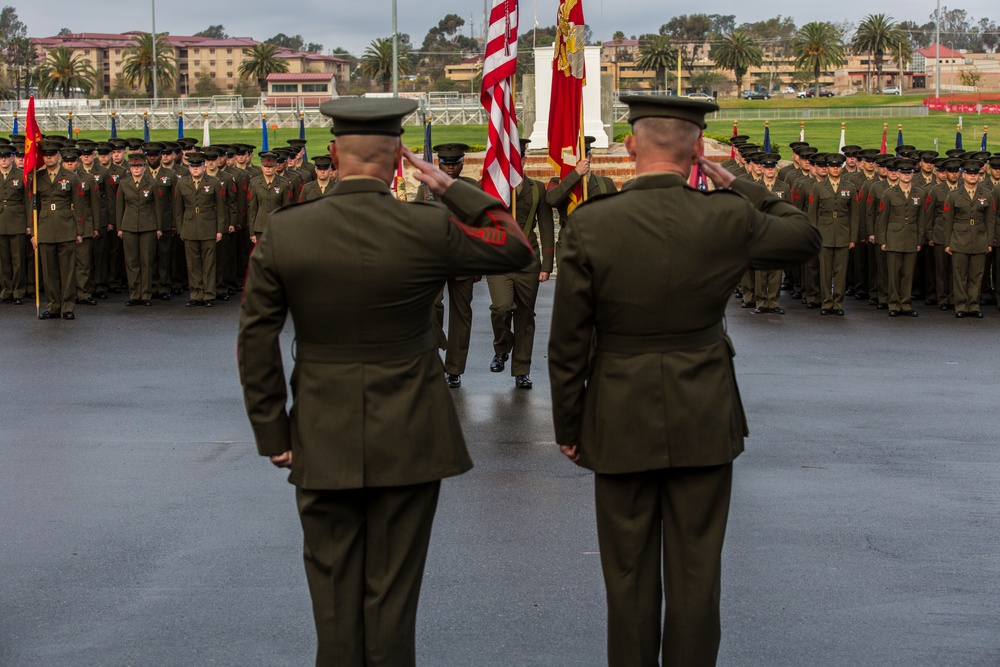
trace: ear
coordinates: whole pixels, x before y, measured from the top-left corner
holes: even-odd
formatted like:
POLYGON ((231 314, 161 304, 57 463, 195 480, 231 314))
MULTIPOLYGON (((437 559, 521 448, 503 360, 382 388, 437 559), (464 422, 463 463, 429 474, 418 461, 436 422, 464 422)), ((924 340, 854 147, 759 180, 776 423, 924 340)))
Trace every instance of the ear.
POLYGON ((700 158, 704 153, 704 135, 705 134, 701 133, 698 139, 695 143, 693 149, 691 157, 691 164, 697 164, 700 158))
POLYGON ((339 154, 337 148, 336 142, 331 142, 328 147, 329 153, 334 164, 337 169, 339 169, 339 154))
POLYGON ((625 136, 624 144, 630 158, 634 161, 636 157, 635 148, 635 138, 633 134, 629 134, 625 136))

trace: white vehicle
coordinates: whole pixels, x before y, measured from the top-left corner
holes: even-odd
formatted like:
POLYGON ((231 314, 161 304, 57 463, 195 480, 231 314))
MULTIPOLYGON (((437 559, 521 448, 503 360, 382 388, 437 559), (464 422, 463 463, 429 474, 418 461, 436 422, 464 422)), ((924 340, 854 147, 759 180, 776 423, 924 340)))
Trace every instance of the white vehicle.
POLYGON ((794 87, 788 86, 781 90, 782 95, 783 94, 794 94, 796 93, 796 89, 794 87))
POLYGON ((690 99, 715 101, 713 97, 705 93, 701 92, 696 92, 690 94, 686 96, 690 99))
POLYGON ((899 87, 895 86, 887 86, 881 89, 881 94, 889 95, 891 94, 896 95, 900 95, 901 91, 899 87))

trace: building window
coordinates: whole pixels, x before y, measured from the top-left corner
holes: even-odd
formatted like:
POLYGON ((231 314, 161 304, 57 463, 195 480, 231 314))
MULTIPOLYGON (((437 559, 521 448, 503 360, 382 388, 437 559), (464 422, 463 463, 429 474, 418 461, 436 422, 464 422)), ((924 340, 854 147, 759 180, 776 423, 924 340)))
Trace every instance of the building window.
POLYGON ((226 73, 226 77, 230 79, 234 78, 233 77, 233 73, 234 72, 230 71, 226 73))
POLYGON ((115 55, 121 55, 121 49, 115 49, 115 55))
POLYGON ((298 84, 272 84, 272 93, 298 93, 298 84))
POLYGON ((200 49, 196 48, 194 50, 194 54, 198 55, 199 53, 200 55, 200 49))
POLYGON ((211 67, 215 67, 216 66, 216 62, 215 60, 212 60, 208 62, 211 67))
POLYGON ((233 49, 231 48, 227 48, 226 52, 231 55, 233 53, 233 49))
POLYGON ((210 73, 210 78, 216 78, 216 74, 214 71, 210 73))
POLYGON ((199 60, 196 60, 192 62, 195 67, 199 67, 200 66, 200 62, 199 60))
POLYGON ((234 84, 230 84, 227 84, 227 90, 234 90, 234 84))
POLYGON ((215 49, 214 48, 210 48, 209 50, 209 54, 212 55, 216 54, 215 53, 215 49))
POLYGON ((328 92, 328 84, 323 83, 321 84, 302 84, 302 93, 311 93, 328 92))
POLYGON ((107 58, 108 58, 109 51, 106 49, 105 48, 102 52, 102 57, 106 59, 107 58))
POLYGON ((231 60, 227 60, 226 63, 227 66, 230 67, 233 65, 233 61, 231 60))

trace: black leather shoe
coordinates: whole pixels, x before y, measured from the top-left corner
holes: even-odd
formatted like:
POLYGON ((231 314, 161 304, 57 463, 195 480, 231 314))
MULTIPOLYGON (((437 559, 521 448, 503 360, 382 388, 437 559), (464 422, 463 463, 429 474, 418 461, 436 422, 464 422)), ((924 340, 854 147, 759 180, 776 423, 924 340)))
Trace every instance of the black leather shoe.
POLYGON ((844 310, 842 309, 835 309, 833 312, 834 315, 839 316, 844 316, 845 314, 844 310))
POLYGON ((121 288, 113 287, 109 289, 110 292, 115 294, 119 294, 122 292, 121 288))
POLYGON ((216 296, 216 300, 224 301, 227 302, 231 299, 229 294, 225 292, 221 292, 216 296))
POLYGON ((890 310, 888 314, 889 317, 896 317, 899 315, 899 311, 890 310))
POLYGON ((523 389, 532 389, 532 381, 528 375, 518 375, 515 379, 515 384, 516 388, 523 389))
POLYGON ((984 317, 983 313, 980 311, 976 311, 973 313, 971 313, 971 316, 981 319, 984 317))
POLYGON ((966 317, 966 313, 962 311, 959 311, 955 313, 955 317, 958 318, 964 318, 966 317))
POLYGON ((878 303, 876 307, 877 310, 884 310, 888 309, 888 305, 883 303, 878 303))
POLYGON ((832 313, 831 309, 822 308, 819 315, 824 316, 832 314, 832 313))
POLYGON ((792 291, 794 292, 791 292, 790 297, 794 299, 800 299, 801 297, 801 292, 796 291, 792 291))
POLYGON ((75 300, 77 305, 85 305, 96 306, 97 304, 96 300, 91 297, 87 297, 89 298, 75 300))
POLYGON ((756 306, 755 302, 753 302, 743 301, 741 304, 741 308, 746 309, 753 308, 757 307, 756 306))
POLYGON ((806 303, 807 310, 808 309, 815 309, 820 308, 820 304, 814 303, 806 303))
POLYGON ((40 314, 39 319, 44 320, 56 320, 60 319, 60 314, 56 313, 52 313, 48 311, 46 311, 40 314))
POLYGON ((446 373, 446 380, 449 388, 457 388, 461 387, 461 379, 460 375, 446 373))
POLYGON ((878 298, 874 297, 870 297, 872 298, 869 298, 869 304, 872 305, 880 305, 878 298))
POLYGON ((924 301, 925 305, 930 306, 938 305, 938 301, 939 300, 931 298, 933 299, 928 299, 924 301))
POLYGON ((162 300, 167 301, 171 300, 171 296, 169 293, 165 292, 161 294, 159 298, 162 300))
POLYGON ((128 299, 125 304, 126 307, 130 307, 140 305, 142 304, 141 300, 129 299, 128 299))
POLYGON ((212 300, 207 300, 203 302, 204 307, 214 307, 214 301, 212 300))
POLYGON ((96 298, 102 300, 107 300, 108 297, 106 292, 97 292, 95 295, 96 298))
POLYGON ((69 320, 75 320, 75 314, 72 312, 65 312, 63 313, 62 314, 62 319, 69 320))
POLYGON ((949 309, 947 304, 939 304, 938 307, 938 309, 942 311, 946 311, 949 309))
POLYGON ((490 364, 490 371, 494 373, 502 372, 505 368, 505 363, 508 358, 508 354, 506 353, 500 355, 498 354, 494 356, 490 364))
POLYGON ((16 298, 12 300, 13 305, 22 305, 24 304, 24 300, 20 298, 16 298))
POLYGON ((780 307, 776 307, 778 308, 771 309, 770 312, 781 315, 785 315, 785 310, 780 307))
POLYGON ((914 310, 910 309, 912 310, 904 310, 901 314, 906 316, 913 317, 918 317, 919 314, 914 310))
POLYGON ((188 301, 185 305, 185 307, 196 307, 204 305, 204 302, 197 300, 192 299, 188 301))
POLYGON ((760 307, 756 307, 753 312, 756 314, 765 314, 771 311, 768 310, 770 309, 760 307))
POLYGON ((151 306, 153 305, 151 300, 142 300, 141 303, 144 306, 151 306))
POLYGON ((183 290, 179 288, 174 288, 170 291, 174 296, 178 296, 182 294, 183 290))
POLYGON ((853 288, 846 288, 844 294, 846 296, 853 296, 855 292, 853 288))
POLYGON ((14 302, 13 298, 3 298, 5 299, 0 299, 0 304, 10 304, 14 302))

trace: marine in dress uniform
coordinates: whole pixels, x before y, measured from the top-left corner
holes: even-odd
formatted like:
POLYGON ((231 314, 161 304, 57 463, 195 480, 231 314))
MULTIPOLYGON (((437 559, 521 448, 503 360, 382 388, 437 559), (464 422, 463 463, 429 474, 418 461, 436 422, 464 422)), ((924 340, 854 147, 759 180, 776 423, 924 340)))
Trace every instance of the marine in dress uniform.
POLYGON ((185 305, 189 307, 203 306, 212 307, 216 294, 216 257, 217 247, 228 227, 227 209, 229 204, 225 185, 216 177, 206 174, 206 154, 195 152, 188 156, 189 175, 178 182, 174 190, 174 202, 173 206, 174 224, 185 247, 190 299, 185 305))
POLYGON ((255 245, 268 226, 271 213, 288 204, 292 203, 292 186, 288 180, 278 175, 276 171, 280 156, 273 152, 260 152, 262 173, 252 178, 248 185, 247 197, 248 215, 248 225, 251 231, 250 242, 255 245))
MULTIPOLYGON (((553 268, 554 252, 554 221, 551 207, 545 202, 545 186, 537 180, 526 178, 515 189, 514 214, 531 247, 536 250, 541 243, 540 254, 526 267, 520 271, 487 276, 491 301, 490 305, 494 355, 490 365, 491 372, 503 372, 509 356, 511 360, 511 372, 517 388, 528 389, 532 387, 530 373, 535 327, 535 304, 540 283, 548 280, 553 268)), ((523 157, 529 139, 520 139, 520 149, 523 157)))
MULTIPOLYGON (((796 180, 792 187, 792 203, 803 211, 807 212, 812 190, 817 183, 827 178, 827 163, 828 153, 814 153, 808 156, 810 175, 796 180)), ((820 277, 819 257, 814 257, 801 267, 802 279, 801 302, 809 309, 821 308, 820 277)))
POLYGON ((77 305, 96 305, 97 301, 93 298, 92 265, 92 244, 98 233, 97 228, 103 219, 100 190, 102 185, 89 173, 80 168, 80 151, 76 148, 66 148, 61 151, 62 166, 77 176, 84 194, 84 206, 81 212, 84 217, 84 225, 80 243, 75 246, 75 299, 77 305))
POLYGON ((97 190, 100 202, 100 217, 95 222, 93 239, 91 243, 91 265, 89 281, 85 288, 85 292, 95 299, 107 299, 107 238, 113 228, 110 216, 111 206, 108 200, 107 183, 107 170, 97 161, 96 152, 99 146, 111 149, 108 145, 88 140, 77 141, 77 147, 80 152, 80 168, 77 175, 88 174, 97 185, 97 190))
POLYGON ((33 223, 30 191, 25 185, 23 170, 14 169, 14 157, 16 150, 12 145, 0 146, 0 303, 23 305, 27 290, 25 240, 33 223))
POLYGON ((873 286, 868 303, 875 305, 877 309, 888 310, 888 284, 886 256, 877 243, 876 236, 879 209, 882 194, 898 182, 899 175, 895 165, 895 158, 888 155, 881 155, 876 162, 878 174, 878 179, 870 183, 865 199, 866 232, 873 255, 869 255, 869 284, 873 286))
POLYGON ((980 307, 980 292, 987 253, 993 250, 996 237, 996 212, 993 207, 993 194, 988 184, 980 182, 981 161, 972 160, 962 163, 962 183, 948 194, 944 209, 944 237, 946 241, 945 252, 952 257, 954 299, 956 317, 983 317, 980 307))
POLYGON ((951 255, 944 251, 947 246, 944 220, 946 203, 949 193, 959 186, 962 161, 955 159, 944 159, 939 165, 945 176, 945 180, 936 184, 928 190, 925 201, 927 220, 927 245, 931 248, 935 261, 935 292, 937 296, 937 305, 940 310, 954 310, 954 304, 951 255))
POLYGON ((84 193, 80 182, 76 175, 61 167, 60 152, 61 144, 47 139, 39 143, 45 166, 32 175, 39 198, 38 235, 32 241, 37 244, 42 272, 47 304, 45 312, 40 314, 40 319, 75 319, 75 255, 76 245, 81 243, 84 232, 84 193))
POLYGON ((334 172, 332 161, 328 156, 320 156, 315 158, 314 165, 316 180, 308 183, 303 187, 298 199, 299 203, 321 198, 332 194, 335 183, 333 179, 334 172))
POLYGON ((729 295, 747 267, 776 268, 802 263, 820 250, 820 236, 801 211, 754 184, 738 179, 701 156, 705 113, 719 109, 715 104, 673 97, 623 96, 635 132, 625 143, 636 164, 637 177, 619 194, 595 198, 574 211, 562 244, 548 350, 556 440, 565 456, 594 471, 598 537, 608 602, 608 661, 611 666, 665 664, 692 667, 715 664, 720 638, 721 553, 729 506, 733 460, 742 450, 747 428, 733 369, 733 347, 722 326, 729 295), (686 186, 689 170, 697 161, 718 189, 705 193, 686 186))
POLYGON ((157 240, 169 231, 173 221, 163 219, 163 207, 160 202, 161 192, 157 184, 147 172, 145 155, 140 152, 129 153, 128 162, 129 174, 119 182, 116 201, 117 233, 123 244, 125 262, 129 286, 129 297, 125 306, 151 306, 157 240))
POLYGON ((415 663, 415 626, 418 597, 441 480, 472 468, 454 406, 442 376, 431 323, 432 303, 448 276, 516 271, 530 262, 532 253, 516 222, 493 198, 404 152, 422 174, 418 176, 443 203, 400 203, 388 188, 403 149, 399 141, 402 118, 418 107, 412 100, 342 99, 323 103, 321 112, 332 117, 338 140, 331 152, 342 176, 332 195, 275 212, 253 253, 240 312, 238 359, 246 406, 260 454, 290 469, 304 534, 304 557, 318 637, 317 665, 412 667, 415 663), (278 338, 290 313, 295 328, 292 410, 286 414, 287 388, 278 338), (329 289, 329 285, 349 285, 352 289, 329 289))
POLYGON ((894 163, 900 181, 884 192, 880 198, 876 242, 886 255, 889 317, 904 315, 915 317, 919 314, 911 306, 912 285, 917 254, 925 241, 925 193, 912 184, 915 165, 912 160, 901 158, 894 163))
POLYGON ((857 187, 848 179, 843 177, 842 171, 846 158, 839 154, 830 154, 826 156, 827 178, 816 182, 811 190, 808 207, 809 220, 820 230, 823 241, 823 247, 820 253, 820 277, 819 284, 822 301, 820 314, 844 316, 843 301, 847 283, 849 251, 854 248, 859 237, 860 211, 861 206, 857 202, 857 187))
MULTIPOLYGON (((435 333, 439 348, 446 350, 444 368, 448 385, 452 389, 461 387, 461 377, 466 367, 471 336, 473 314, 472 305, 474 283, 480 280, 482 276, 453 276, 448 278, 446 285, 448 293, 448 333, 444 335, 444 287, 436 299, 434 310, 435 333)), ((478 182, 470 178, 460 176, 464 163, 465 152, 469 149, 469 145, 458 143, 434 145, 433 150, 437 155, 440 168, 451 178, 460 179, 480 189, 482 187, 478 182)), ((418 188, 415 201, 425 202, 433 199, 433 193, 423 185, 418 188)))
POLYGON ((174 217, 172 208, 174 200, 174 189, 179 179, 178 175, 173 170, 162 165, 163 144, 156 142, 143 143, 141 149, 146 157, 148 174, 157 185, 160 195, 159 204, 162 208, 161 217, 170 229, 157 239, 153 275, 153 296, 162 300, 170 300, 173 288, 183 286, 183 277, 173 275, 174 257, 175 253, 174 246, 182 243, 174 226, 174 217))
MULTIPOLYGON (((546 200, 549 206, 558 211, 560 232, 560 236, 565 231, 573 205, 572 196, 575 191, 579 196, 583 191, 578 187, 586 176, 587 182, 587 197, 618 191, 613 180, 607 177, 593 174, 590 168, 590 147, 596 138, 587 135, 584 140, 586 155, 585 159, 579 160, 574 170, 561 180, 557 177, 551 178, 547 185, 546 200)), ((557 253, 559 243, 557 239, 557 253)))
MULTIPOLYGON (((774 313, 783 315, 785 311, 779 304, 783 269, 759 269, 754 271, 756 307, 753 313, 758 314, 774 313)), ((776 197, 786 202, 790 200, 791 190, 788 184, 778 178, 776 168, 780 158, 780 154, 772 153, 764 156, 761 160, 762 174, 763 178, 759 184, 763 186, 776 197)))

